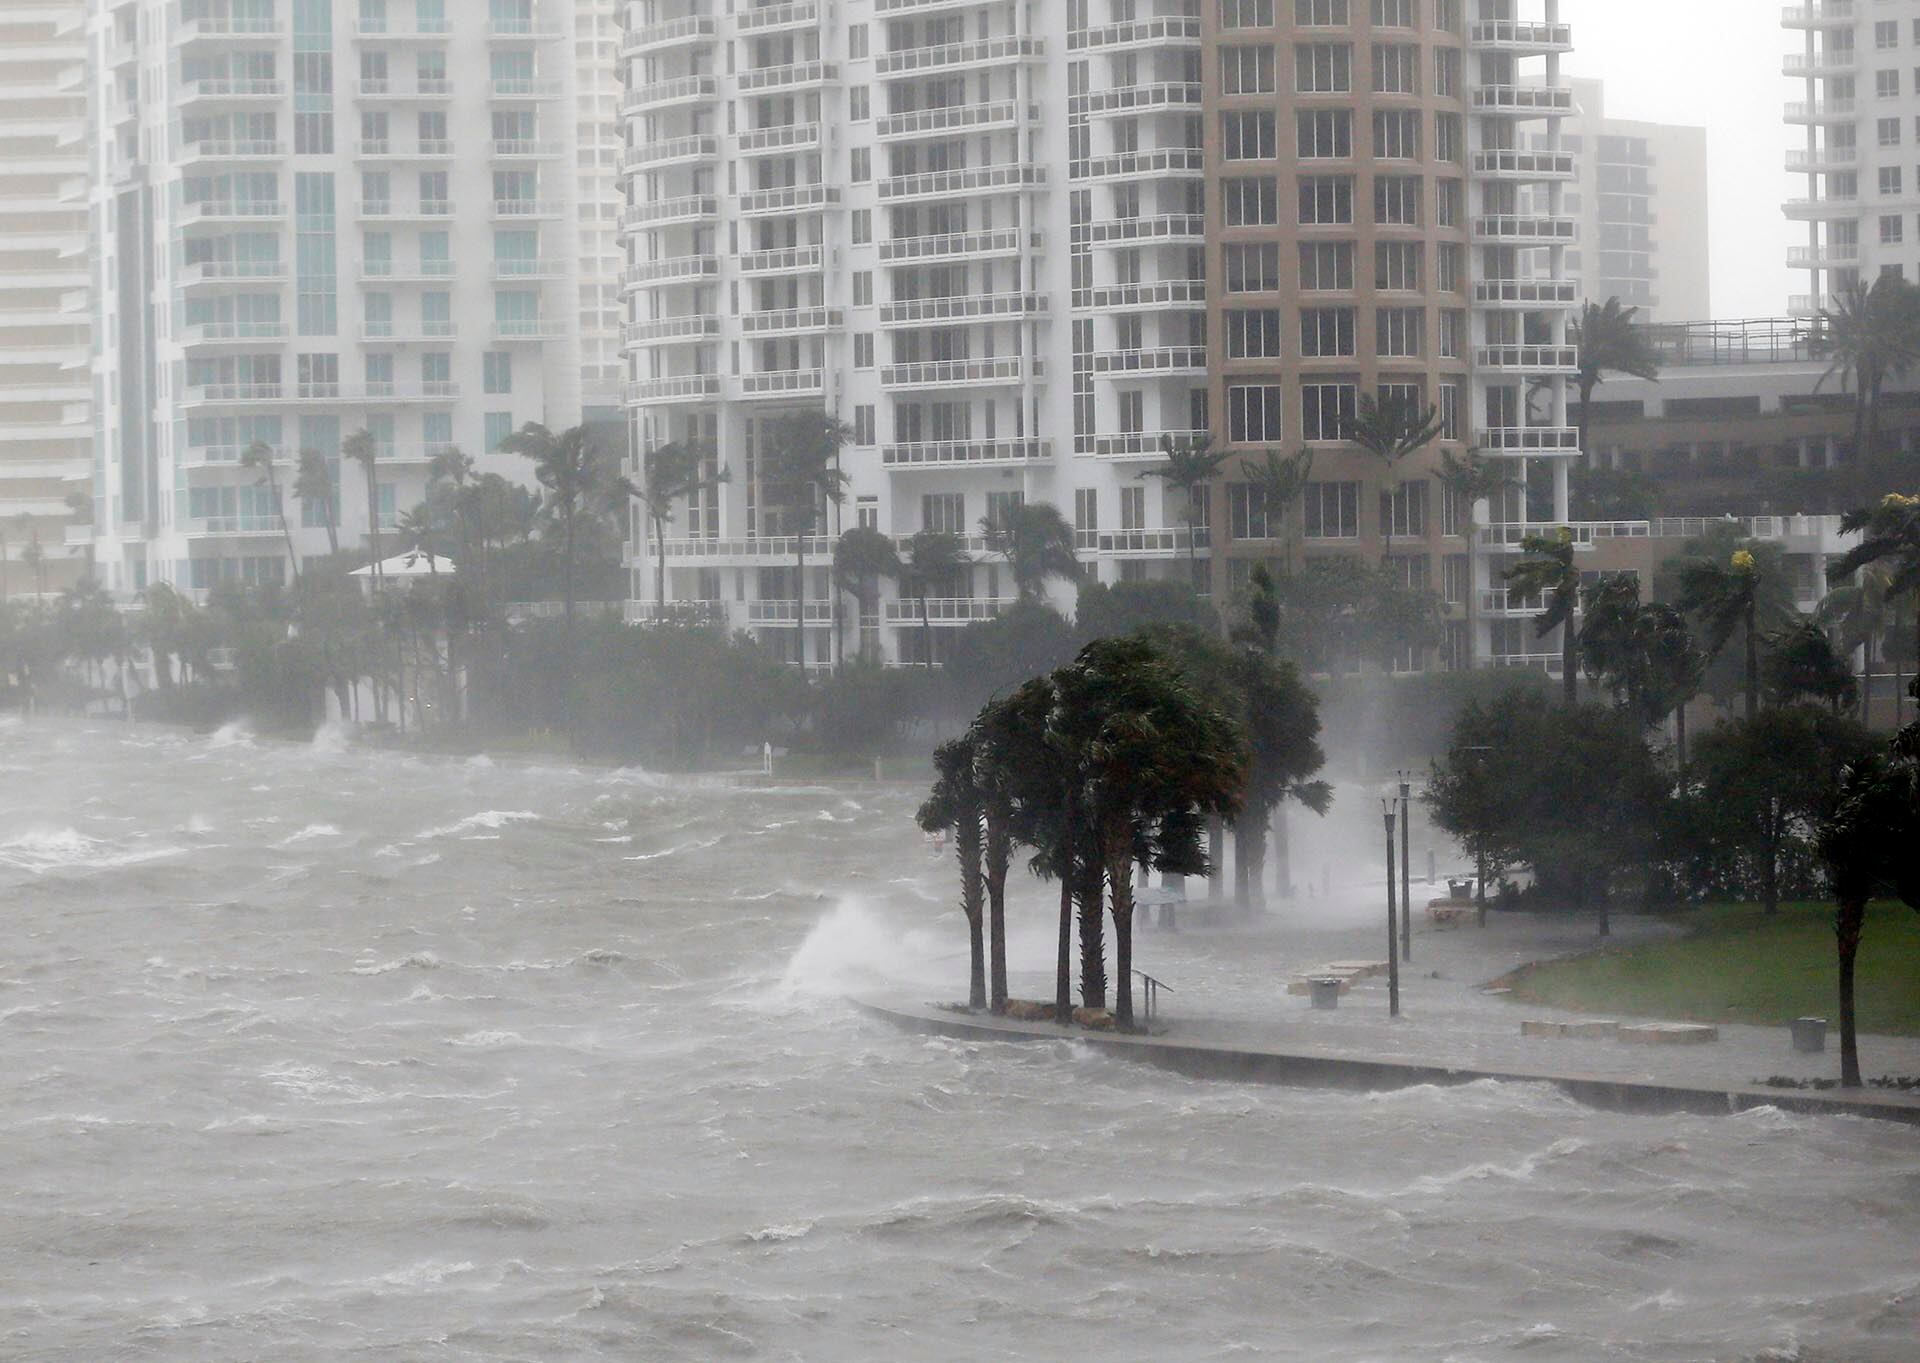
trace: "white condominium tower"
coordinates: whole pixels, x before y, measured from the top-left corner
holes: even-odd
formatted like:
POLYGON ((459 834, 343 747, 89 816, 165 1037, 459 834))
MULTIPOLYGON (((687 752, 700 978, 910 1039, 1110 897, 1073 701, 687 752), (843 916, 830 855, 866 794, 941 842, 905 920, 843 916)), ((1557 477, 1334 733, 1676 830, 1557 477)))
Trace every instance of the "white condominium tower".
POLYGON ((85 10, 83 0, 10 0, 0 7, 0 559, 0 593, 14 595, 63 590, 84 571, 85 527, 69 524, 68 496, 86 491, 93 461, 88 350, 86 174, 85 10))
POLYGON ((1791 249, 1789 264, 1807 272, 1808 292, 1793 296, 1789 307, 1798 315, 1811 315, 1852 284, 1889 272, 1920 280, 1920 4, 1910 0, 1816 0, 1784 7, 1783 22, 1797 49, 1785 58, 1785 74, 1805 80, 1801 97, 1786 106, 1786 122, 1794 127, 1796 144, 1787 152, 1787 169, 1806 174, 1806 194, 1785 204, 1788 218, 1805 223, 1805 244, 1791 249))
POLYGON ((526 461, 495 451, 500 439, 529 420, 571 426, 581 413, 579 249, 574 0, 92 0, 96 119, 94 195, 99 268, 102 485, 96 488, 98 557, 109 588, 130 593, 158 581, 200 595, 221 581, 284 581, 288 554, 271 488, 241 457, 255 443, 275 450, 274 476, 301 557, 364 546, 369 528, 367 477, 341 446, 363 429, 373 438, 372 501, 383 527, 421 498, 434 455, 458 447, 489 469, 527 480, 526 461), (290 492, 301 450, 316 450, 330 469, 338 506, 290 492))
MULTIPOLYGON (((1552 0, 1527 19, 1519 1, 1353 0, 632 0, 627 9, 629 403, 635 458, 668 441, 703 440, 730 480, 677 508, 659 584, 644 524, 632 533, 634 613, 694 611, 752 630, 789 660, 818 666, 836 655, 826 571, 837 532, 860 523, 903 541, 924 529, 959 534, 969 557, 930 593, 935 656, 954 627, 996 615, 1014 594, 1010 573, 980 531, 1021 501, 1053 503, 1075 526, 1083 574, 1107 582, 1187 575, 1221 600, 1288 542, 1311 554, 1377 555, 1391 536, 1396 570, 1456 602, 1448 648, 1404 663, 1466 662, 1468 599, 1521 532, 1509 524, 1472 547, 1432 477, 1440 452, 1477 444, 1522 464, 1543 460, 1542 496, 1563 518, 1573 439, 1566 413, 1567 323, 1578 296, 1564 257, 1576 231, 1559 198, 1574 171, 1556 130, 1573 105, 1557 67, 1571 40, 1552 0), (762 469, 770 419, 801 408, 826 409, 850 427, 848 500, 801 545, 762 469), (1234 462, 1198 506, 1149 477, 1164 438, 1209 439, 1236 454, 1313 448, 1317 469, 1301 503, 1270 516, 1234 462), (1443 441, 1390 476, 1353 453, 1346 437, 1361 394, 1437 406, 1447 422, 1443 441)), ((889 584, 863 607, 861 642, 900 662, 922 656, 919 601, 889 584)))

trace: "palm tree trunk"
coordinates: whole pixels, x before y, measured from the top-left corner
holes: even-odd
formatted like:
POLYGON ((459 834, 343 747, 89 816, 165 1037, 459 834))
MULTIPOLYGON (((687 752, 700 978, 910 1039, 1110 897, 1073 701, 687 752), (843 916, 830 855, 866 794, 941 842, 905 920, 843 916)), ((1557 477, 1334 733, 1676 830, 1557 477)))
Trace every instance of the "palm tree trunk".
POLYGON ((1577 670, 1577 630, 1574 609, 1570 607, 1567 617, 1562 626, 1563 633, 1562 646, 1563 692, 1565 705, 1570 710, 1576 708, 1578 703, 1577 670))
POLYGON ((1116 947, 1115 1022, 1118 1030, 1131 1031, 1134 1025, 1131 982, 1131 968, 1134 901, 1131 858, 1125 842, 1121 842, 1117 849, 1109 853, 1108 876, 1116 947))
POLYGON ((986 980, 983 929, 983 901, 981 829, 977 813, 963 814, 955 829, 956 852, 960 862, 963 912, 968 921, 970 946, 969 1008, 978 1010, 986 1007, 986 980))
POLYGON ((1071 992, 1071 950, 1073 921, 1074 877, 1070 869, 1062 869, 1060 876, 1060 890, 1056 973, 1055 1020, 1059 1025, 1069 1025, 1072 1019, 1071 992))
POLYGON ((1077 858, 1076 889, 1075 894, 1079 924, 1082 1005, 1089 1009, 1105 1008, 1107 1000, 1107 983, 1104 960, 1103 896, 1102 891, 1103 868, 1097 855, 1089 851, 1077 858))
POLYGON ((926 668, 931 669, 933 665, 931 642, 932 636, 928 603, 923 587, 918 597, 923 629, 923 644, 926 668))
POLYGON ((1257 914, 1265 912, 1264 882, 1267 845, 1267 827, 1273 811, 1258 809, 1248 811, 1235 827, 1236 864, 1244 864, 1244 870, 1236 876, 1242 887, 1242 904, 1257 914))
POLYGON ((1687 762, 1687 742, 1686 709, 1687 702, 1684 698, 1675 709, 1677 748, 1677 756, 1679 769, 1684 772, 1687 762))
POLYGON ((795 605, 797 632, 797 658, 803 669, 806 661, 806 627, 805 606, 806 598, 805 575, 805 553, 804 536, 796 534, 796 572, 795 605))
POLYGON ((1759 672, 1755 598, 1750 593, 1745 610, 1745 645, 1747 718, 1751 719, 1758 714, 1759 706, 1758 676, 1759 672))
POLYGON ((656 563, 656 600, 658 621, 665 621, 666 589, 665 574, 666 566, 664 524, 662 518, 650 514, 648 519, 654 543, 656 563))
POLYGON ((1838 957, 1839 1022, 1842 1075, 1841 1086, 1856 1088, 1862 1084, 1858 1055, 1855 998, 1855 965, 1862 934, 1866 906, 1864 902, 1842 902, 1836 909, 1836 932, 1838 957))
POLYGON ((563 565, 563 607, 570 648, 572 639, 575 617, 575 542, 576 522, 575 509, 570 501, 564 516, 563 565))
POLYGON ((1005 888, 1012 848, 1005 818, 989 815, 986 839, 985 881, 989 921, 989 1007, 994 1014, 1005 1013, 1008 995, 1006 959, 1005 912, 1005 888))
POLYGON ((1779 867, 1781 834, 1776 800, 1770 798, 1763 820, 1763 847, 1764 863, 1762 868, 1764 913, 1768 916, 1777 915, 1779 905, 1779 867))

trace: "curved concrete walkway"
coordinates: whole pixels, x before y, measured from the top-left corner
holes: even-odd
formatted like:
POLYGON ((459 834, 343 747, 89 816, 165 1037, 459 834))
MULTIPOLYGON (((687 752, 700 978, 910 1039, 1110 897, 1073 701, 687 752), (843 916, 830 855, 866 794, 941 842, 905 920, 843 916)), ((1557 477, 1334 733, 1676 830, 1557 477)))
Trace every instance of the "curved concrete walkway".
POLYGON ((910 1031, 965 1039, 1016 1042, 1072 1040, 1107 1053, 1160 1066, 1193 1077, 1378 1091, 1424 1084, 1452 1085, 1488 1080, 1550 1084, 1582 1102, 1615 1111, 1725 1113, 1765 1106, 1812 1114, 1852 1114, 1920 1125, 1920 1095, 1879 1090, 1819 1091, 1742 1086, 1712 1087, 1545 1069, 1459 1067, 1316 1048, 1256 1046, 1184 1035, 1177 1024, 1156 1035, 1121 1035, 1014 1020, 895 998, 856 998, 851 1001, 865 1013, 910 1031))

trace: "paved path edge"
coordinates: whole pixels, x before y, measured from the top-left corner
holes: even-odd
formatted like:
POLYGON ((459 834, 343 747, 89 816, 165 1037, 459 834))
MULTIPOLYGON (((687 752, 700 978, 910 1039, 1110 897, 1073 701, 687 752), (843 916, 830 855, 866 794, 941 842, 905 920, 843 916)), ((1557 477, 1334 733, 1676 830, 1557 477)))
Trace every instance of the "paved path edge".
POLYGON ((1683 1112, 1723 1115, 1763 1106, 1812 1115, 1852 1115, 1920 1125, 1920 1097, 1893 1092, 1778 1089, 1744 1086, 1715 1089, 1547 1071, 1486 1070, 1377 1059, 1337 1052, 1235 1047, 1215 1042, 1178 1040, 1162 1035, 1117 1035, 952 1011, 938 1006, 852 997, 848 1000, 863 1013, 912 1032, 966 1039, 1010 1042, 1069 1041, 1197 1078, 1367 1091, 1380 1091, 1426 1084, 1457 1085, 1486 1080, 1550 1084, 1578 1101, 1605 1110, 1644 1114, 1683 1112))

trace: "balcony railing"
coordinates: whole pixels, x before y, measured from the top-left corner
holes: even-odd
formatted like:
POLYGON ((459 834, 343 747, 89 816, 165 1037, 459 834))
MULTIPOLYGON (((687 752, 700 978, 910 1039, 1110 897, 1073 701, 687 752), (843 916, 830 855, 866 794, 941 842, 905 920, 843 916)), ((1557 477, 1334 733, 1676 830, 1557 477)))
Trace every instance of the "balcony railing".
POLYGON ((923 622, 937 626, 964 625, 998 618, 1015 604, 1015 599, 969 598, 909 598, 886 601, 884 608, 884 620, 888 625, 899 626, 918 625, 923 622))
POLYGON ((1025 438, 1003 441, 940 441, 891 444, 882 447, 882 462, 885 467, 906 468, 1007 466, 1044 462, 1052 457, 1052 442, 1044 438, 1025 438))

